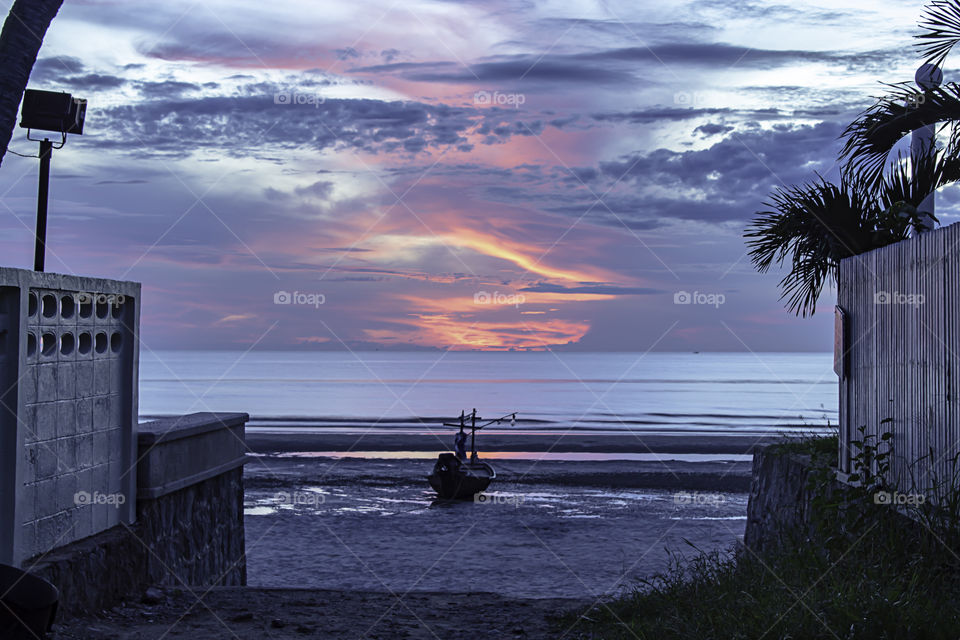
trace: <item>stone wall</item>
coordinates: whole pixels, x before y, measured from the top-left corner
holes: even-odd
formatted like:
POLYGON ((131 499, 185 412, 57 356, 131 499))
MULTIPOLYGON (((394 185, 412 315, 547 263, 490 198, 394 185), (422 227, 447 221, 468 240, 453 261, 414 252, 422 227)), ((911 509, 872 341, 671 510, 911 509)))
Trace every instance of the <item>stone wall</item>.
POLYGON ((866 510, 882 509, 893 517, 884 520, 882 527, 886 534, 916 539, 929 532, 928 527, 917 519, 917 513, 888 503, 876 502, 876 494, 849 490, 855 485, 849 484, 848 474, 835 470, 832 457, 828 476, 809 483, 810 474, 820 470, 812 465, 811 456, 788 452, 775 444, 755 451, 744 542, 746 547, 759 554, 774 552, 789 545, 806 544, 820 545, 833 536, 849 534, 849 524, 868 514, 866 510))
POLYGON ((763 553, 775 550, 785 543, 809 532, 810 511, 813 493, 807 485, 810 468, 810 456, 779 452, 775 445, 759 449, 754 453, 752 478, 747 513, 747 521, 743 544, 757 553, 763 553))
POLYGON ((239 586, 246 584, 245 542, 243 516, 243 471, 241 467, 156 499, 143 499, 138 501, 137 516, 137 530, 144 541, 149 541, 148 575, 150 584, 239 586))

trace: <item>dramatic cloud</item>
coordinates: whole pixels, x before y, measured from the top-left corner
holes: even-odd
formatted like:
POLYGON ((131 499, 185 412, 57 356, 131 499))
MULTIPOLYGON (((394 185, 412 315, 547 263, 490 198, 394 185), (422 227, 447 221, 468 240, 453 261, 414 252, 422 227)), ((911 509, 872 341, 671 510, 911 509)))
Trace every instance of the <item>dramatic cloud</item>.
MULTIPOLYGON (((828 349, 831 317, 793 320, 778 302, 777 274, 756 275, 745 257, 742 228, 776 187, 834 175, 839 132, 886 82, 909 80, 915 66, 908 35, 923 2, 861 4, 851 0, 789 6, 770 0, 694 0, 678 3, 618 3, 593 6, 374 0, 320 7, 310 0, 274 5, 248 0, 172 1, 155 5, 93 0, 65 3, 52 26, 30 80, 33 88, 68 91, 89 100, 86 130, 53 155, 48 262, 54 270, 137 280, 143 282, 143 339, 148 348, 341 348, 646 350, 781 349, 785 327, 795 349, 828 349), (724 305, 679 304, 683 292, 722 294, 724 305), (281 293, 323 304, 275 303, 281 293)), ((8 265, 31 264, 36 160, 9 155, 0 174, 0 252, 8 265)), ((941 218, 949 223, 960 197, 948 190, 941 199, 941 218)), ((10 147, 27 155, 37 148, 18 133, 10 147)))

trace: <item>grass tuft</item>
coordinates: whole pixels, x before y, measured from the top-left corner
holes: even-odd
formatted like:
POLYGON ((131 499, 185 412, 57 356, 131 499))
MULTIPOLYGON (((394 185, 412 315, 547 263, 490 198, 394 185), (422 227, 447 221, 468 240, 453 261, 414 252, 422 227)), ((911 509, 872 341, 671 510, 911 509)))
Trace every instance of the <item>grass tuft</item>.
MULTIPOLYGON (((839 511, 834 497, 816 505, 821 511, 815 539, 799 539, 762 558, 743 546, 723 552, 704 553, 686 560, 675 556, 667 570, 637 585, 632 593, 559 619, 559 628, 571 639, 709 640, 758 638, 891 639, 905 638, 956 639, 960 628, 960 551, 959 536, 940 525, 906 519, 893 508, 866 498, 869 488, 841 490, 839 511)), ((833 437, 782 445, 781 452, 811 454, 815 466, 832 465, 836 461, 837 439, 833 437)), ((883 449, 867 444, 865 460, 875 459, 883 449)), ((811 477, 823 480, 825 473, 813 473, 811 477)))

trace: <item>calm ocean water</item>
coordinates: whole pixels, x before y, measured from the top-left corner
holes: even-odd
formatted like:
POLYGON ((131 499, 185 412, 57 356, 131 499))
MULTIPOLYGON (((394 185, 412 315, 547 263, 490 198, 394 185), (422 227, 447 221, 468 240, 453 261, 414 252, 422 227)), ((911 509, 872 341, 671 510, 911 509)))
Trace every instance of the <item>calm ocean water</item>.
POLYGON ((243 411, 252 415, 251 427, 280 426, 298 428, 322 427, 359 428, 374 425, 402 430, 432 425, 475 407, 486 418, 519 411, 518 428, 578 428, 595 430, 744 431, 796 431, 837 423, 837 381, 832 369, 832 353, 785 353, 565 353, 421 352, 143 351, 140 366, 140 410, 142 417, 203 411, 243 411))

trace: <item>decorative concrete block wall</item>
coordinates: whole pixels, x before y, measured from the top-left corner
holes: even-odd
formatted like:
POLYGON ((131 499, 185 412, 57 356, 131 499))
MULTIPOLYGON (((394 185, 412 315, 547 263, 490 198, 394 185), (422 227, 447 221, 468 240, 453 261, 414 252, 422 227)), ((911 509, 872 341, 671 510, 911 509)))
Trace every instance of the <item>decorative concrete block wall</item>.
POLYGON ((31 563, 31 572, 48 579, 60 590, 60 615, 78 615, 111 607, 123 600, 136 600, 147 587, 158 584, 197 587, 246 585, 245 542, 243 508, 243 465, 246 460, 244 432, 247 414, 198 413, 139 425, 137 521, 131 526, 119 526, 46 553, 36 564, 31 563))
POLYGON ((13 564, 120 524, 132 522, 135 516, 135 429, 137 421, 138 337, 140 286, 136 283, 0 268, 0 382, 7 391, 0 401, 0 561, 13 564))

